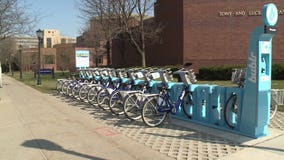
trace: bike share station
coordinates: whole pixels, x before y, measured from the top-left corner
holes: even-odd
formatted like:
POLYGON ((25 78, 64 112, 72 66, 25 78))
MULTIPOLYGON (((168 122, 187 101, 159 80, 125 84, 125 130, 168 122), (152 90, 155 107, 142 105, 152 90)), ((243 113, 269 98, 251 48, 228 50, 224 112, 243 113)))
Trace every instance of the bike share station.
MULTIPOLYGON (((271 89, 271 78, 272 56, 272 40, 277 31, 275 26, 278 19, 278 10, 274 4, 271 3, 264 5, 262 13, 263 25, 257 27, 252 31, 250 39, 246 76, 244 87, 225 87, 214 85, 207 85, 189 84, 189 91, 192 95, 193 102, 186 103, 183 105, 188 105, 189 112, 192 114, 190 119, 184 114, 181 109, 170 115, 173 121, 177 120, 178 121, 191 122, 231 132, 249 137, 256 138, 262 137, 268 135, 268 126, 270 121, 271 89)), ((178 95, 183 87, 183 83, 175 83, 170 87, 171 91, 171 95, 178 95)), ((173 101, 177 99, 177 96, 172 96, 173 101)))

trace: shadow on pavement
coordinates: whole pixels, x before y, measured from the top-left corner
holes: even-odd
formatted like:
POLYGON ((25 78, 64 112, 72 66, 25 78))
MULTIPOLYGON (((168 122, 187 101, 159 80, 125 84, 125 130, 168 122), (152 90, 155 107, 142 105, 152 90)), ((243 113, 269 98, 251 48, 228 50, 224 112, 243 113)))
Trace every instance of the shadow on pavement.
POLYGON ((34 139, 32 140, 28 140, 23 143, 22 142, 22 146, 26 147, 39 149, 51 151, 56 151, 63 152, 67 154, 69 154, 80 157, 85 158, 92 160, 105 160, 105 159, 88 155, 86 154, 79 153, 75 151, 69 150, 64 149, 63 147, 53 142, 47 140, 41 139, 34 139))
POLYGON ((253 148, 267 150, 278 152, 282 153, 283 154, 284 153, 284 149, 280 148, 276 148, 263 146, 253 146, 245 145, 241 145, 241 147, 253 148))
POLYGON ((73 106, 85 111, 89 114, 96 120, 108 126, 111 126, 117 132, 122 134, 134 140, 144 144, 149 147, 159 151, 171 157, 178 159, 178 155, 183 155, 183 159, 196 159, 196 155, 197 153, 200 159, 208 159, 208 155, 213 155, 209 159, 217 159, 224 156, 228 155, 242 149, 239 144, 226 139, 221 138, 217 136, 213 136, 209 134, 199 132, 194 130, 170 124, 170 118, 167 118, 165 122, 161 126, 155 127, 149 127, 145 125, 141 118, 136 121, 132 121, 128 119, 125 115, 115 115, 109 110, 104 110, 95 105, 94 106, 89 104, 61 94, 58 94, 57 96, 59 100, 71 106, 73 106))

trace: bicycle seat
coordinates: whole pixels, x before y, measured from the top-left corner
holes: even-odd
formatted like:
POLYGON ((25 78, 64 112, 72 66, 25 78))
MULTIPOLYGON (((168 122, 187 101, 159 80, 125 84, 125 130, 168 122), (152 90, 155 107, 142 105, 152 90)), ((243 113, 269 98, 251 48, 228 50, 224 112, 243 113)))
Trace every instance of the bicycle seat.
POLYGON ((156 88, 160 91, 164 91, 163 90, 169 91, 170 90, 167 86, 163 85, 164 86, 159 86, 156 88))

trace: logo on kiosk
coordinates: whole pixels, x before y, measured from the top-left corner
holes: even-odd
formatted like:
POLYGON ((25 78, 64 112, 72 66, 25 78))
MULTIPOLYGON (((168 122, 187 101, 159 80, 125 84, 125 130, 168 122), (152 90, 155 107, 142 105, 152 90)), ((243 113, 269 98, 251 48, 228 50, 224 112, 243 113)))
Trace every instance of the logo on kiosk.
POLYGON ((254 53, 255 52, 251 52, 249 58, 248 57, 249 63, 248 67, 250 71, 250 74, 248 80, 252 82, 252 83, 256 83, 257 81, 257 58, 254 53))
POLYGON ((278 20, 278 10, 275 4, 271 3, 267 4, 263 7, 263 12, 262 12, 264 24, 267 26, 275 26, 278 20))
POLYGON ((269 41, 261 41, 259 42, 260 48, 260 52, 263 54, 270 54, 272 49, 271 42, 269 41))

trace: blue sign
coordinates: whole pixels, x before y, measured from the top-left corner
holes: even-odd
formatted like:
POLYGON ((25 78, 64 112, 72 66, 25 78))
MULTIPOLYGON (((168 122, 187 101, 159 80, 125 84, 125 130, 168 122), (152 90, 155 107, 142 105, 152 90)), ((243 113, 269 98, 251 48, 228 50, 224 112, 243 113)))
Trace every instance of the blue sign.
POLYGON ((271 3, 270 4, 266 4, 263 9, 263 12, 262 12, 264 24, 268 26, 275 26, 278 20, 278 10, 275 4, 271 3))

